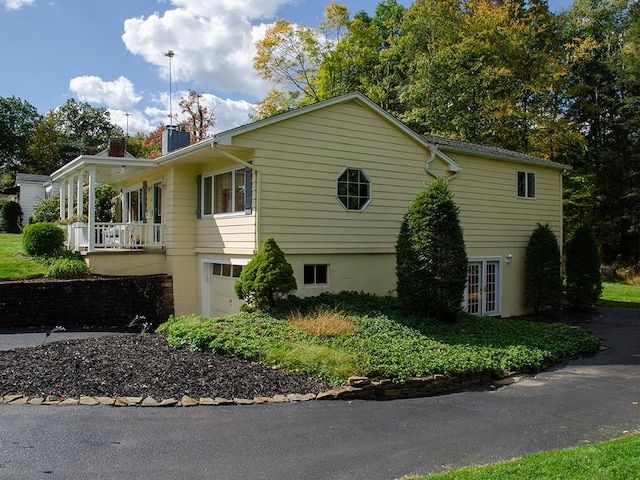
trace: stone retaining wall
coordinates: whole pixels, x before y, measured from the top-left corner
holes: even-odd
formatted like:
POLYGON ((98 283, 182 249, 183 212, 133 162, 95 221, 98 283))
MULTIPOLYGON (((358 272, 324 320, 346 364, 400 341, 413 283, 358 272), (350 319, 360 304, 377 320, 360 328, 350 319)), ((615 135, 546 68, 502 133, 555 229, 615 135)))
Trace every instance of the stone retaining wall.
POLYGON ((166 320, 174 311, 172 277, 164 275, 105 277, 96 276, 85 279, 57 280, 35 280, 0 282, 0 328, 31 328, 61 326, 70 327, 124 327, 137 315, 145 316, 147 321, 156 326, 166 320))

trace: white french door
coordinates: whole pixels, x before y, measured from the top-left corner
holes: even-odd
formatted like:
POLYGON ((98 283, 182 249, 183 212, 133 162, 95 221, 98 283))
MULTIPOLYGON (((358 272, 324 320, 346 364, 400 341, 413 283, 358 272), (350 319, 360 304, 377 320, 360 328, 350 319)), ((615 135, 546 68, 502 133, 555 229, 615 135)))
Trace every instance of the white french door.
POLYGON ((467 286, 466 291, 465 310, 469 313, 477 315, 500 315, 500 260, 486 260, 469 260, 468 265, 467 286))

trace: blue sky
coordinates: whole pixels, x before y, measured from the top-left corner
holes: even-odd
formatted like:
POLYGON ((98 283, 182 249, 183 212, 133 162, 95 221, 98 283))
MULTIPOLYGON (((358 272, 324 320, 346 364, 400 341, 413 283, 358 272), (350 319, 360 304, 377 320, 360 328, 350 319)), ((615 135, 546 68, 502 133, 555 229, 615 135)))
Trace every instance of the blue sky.
MULTIPOLYGON (((43 113, 60 105, 72 97, 110 110, 113 121, 125 129, 128 121, 129 133, 148 132, 167 121, 169 89, 167 50, 173 50, 173 110, 176 111, 180 93, 192 89, 204 94, 207 102, 216 106, 217 132, 248 122, 253 103, 264 96, 270 86, 254 74, 252 67, 253 45, 269 24, 280 18, 316 27, 322 19, 324 8, 330 0, 6 0, 0 0, 0 43, 3 47, 0 73, 0 97, 15 96, 27 101, 43 113)), ((363 9, 372 14, 378 1, 372 0, 338 0, 337 3, 347 5, 351 14, 363 9)), ((548 4, 556 12, 569 6, 569 0, 553 0, 548 4)), ((407 7, 412 0, 400 0, 407 7)))

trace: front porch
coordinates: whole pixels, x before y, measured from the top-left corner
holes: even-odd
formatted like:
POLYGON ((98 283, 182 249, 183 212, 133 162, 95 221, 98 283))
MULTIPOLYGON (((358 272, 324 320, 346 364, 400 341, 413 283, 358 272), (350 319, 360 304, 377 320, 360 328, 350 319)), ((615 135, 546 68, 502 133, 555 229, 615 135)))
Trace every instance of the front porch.
POLYGON ((52 174, 51 179, 60 185, 60 218, 71 220, 77 218, 82 220, 69 223, 66 227, 66 245, 69 250, 81 252, 88 254, 95 252, 164 252, 164 225, 162 221, 162 182, 158 181, 148 186, 144 175, 156 168, 154 160, 134 158, 124 151, 114 155, 111 147, 95 156, 81 155, 52 174), (109 184, 119 189, 115 202, 115 221, 103 221, 111 218, 100 218, 96 211, 96 187, 102 184, 109 184), (116 187, 131 182, 130 187, 116 187), (86 217, 81 216, 86 211, 86 217))

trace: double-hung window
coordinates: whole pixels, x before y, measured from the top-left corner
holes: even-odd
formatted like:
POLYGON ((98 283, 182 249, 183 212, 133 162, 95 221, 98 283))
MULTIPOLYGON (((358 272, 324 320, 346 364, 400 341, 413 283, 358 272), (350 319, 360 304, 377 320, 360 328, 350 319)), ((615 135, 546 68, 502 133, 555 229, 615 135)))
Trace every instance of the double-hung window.
POLYGON ((534 172, 517 171, 517 196, 520 198, 536 198, 536 176, 534 172))
POLYGON ((202 215, 207 216, 218 214, 245 212, 246 188, 246 169, 242 168, 217 174, 203 175, 202 180, 202 215))

